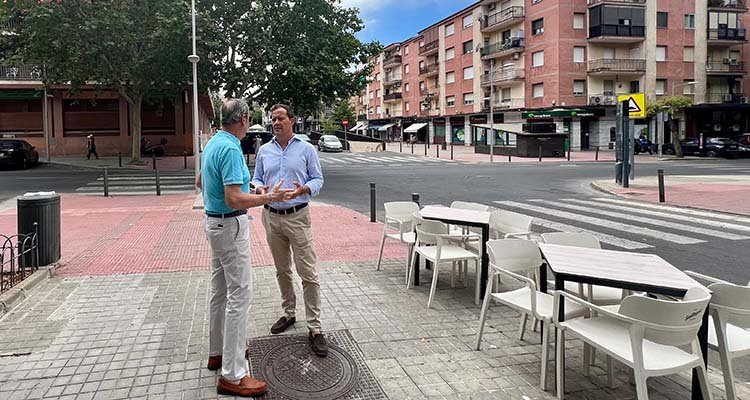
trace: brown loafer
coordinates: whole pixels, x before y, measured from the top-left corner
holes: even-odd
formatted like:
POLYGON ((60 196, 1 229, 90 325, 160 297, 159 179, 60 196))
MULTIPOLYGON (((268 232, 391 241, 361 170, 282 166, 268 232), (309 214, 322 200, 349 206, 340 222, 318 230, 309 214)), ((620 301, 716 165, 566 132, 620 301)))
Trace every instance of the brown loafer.
MULTIPOLYGON (((223 358, 220 354, 219 356, 211 356, 208 358, 207 367, 208 370, 213 371, 219 370, 221 367, 223 358)), ((245 359, 250 359, 250 348, 249 343, 246 347, 245 355, 245 359)))
POLYGON ((273 324, 270 330, 272 334, 279 334, 283 332, 290 327, 296 322, 296 318, 294 317, 287 319, 286 316, 282 316, 277 322, 273 324))
POLYGON ((217 393, 221 395, 231 395, 243 397, 252 397, 262 395, 267 391, 267 384, 264 382, 253 378, 249 376, 244 376, 237 385, 230 382, 222 377, 219 377, 217 385, 217 393))
POLYGON ((320 357, 326 357, 328 353, 328 345, 326 339, 322 333, 315 333, 309 332, 309 339, 313 353, 314 353, 320 357))

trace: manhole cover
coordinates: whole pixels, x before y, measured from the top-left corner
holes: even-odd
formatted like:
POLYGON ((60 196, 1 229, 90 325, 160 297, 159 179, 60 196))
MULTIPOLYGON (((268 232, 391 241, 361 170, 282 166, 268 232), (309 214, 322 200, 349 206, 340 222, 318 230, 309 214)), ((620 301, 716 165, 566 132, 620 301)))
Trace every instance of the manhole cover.
POLYGON ((359 349, 346 331, 334 331, 325 333, 329 344, 329 355, 324 358, 314 355, 310 349, 307 336, 294 336, 286 335, 261 338, 251 341, 251 365, 254 377, 264 380, 269 384, 269 390, 262 399, 305 399, 316 400, 339 399, 386 399, 385 395, 366 365, 359 349))

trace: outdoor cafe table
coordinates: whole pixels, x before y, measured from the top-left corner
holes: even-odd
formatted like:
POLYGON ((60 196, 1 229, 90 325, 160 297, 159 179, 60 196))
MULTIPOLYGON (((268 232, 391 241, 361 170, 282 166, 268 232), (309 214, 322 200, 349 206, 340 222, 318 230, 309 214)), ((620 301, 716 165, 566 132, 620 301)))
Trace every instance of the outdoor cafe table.
MULTIPOLYGON (((430 205, 420 210, 420 214, 422 218, 430 220, 437 220, 448 224, 482 228, 481 239, 481 281, 480 292, 483 297, 487 285, 489 258, 486 249, 486 243, 489 239, 489 230, 490 212, 482 211, 470 210, 430 205)), ((414 285, 419 285, 419 263, 416 259, 414 278, 414 285)))
MULTIPOLYGON (((568 246, 540 243, 539 246, 548 267, 555 274, 555 288, 563 288, 566 281, 603 286, 613 287, 669 296, 683 297, 689 288, 702 285, 657 255, 619 251, 568 246)), ((707 360, 708 322, 708 312, 704 312, 701 326, 698 332, 698 337, 705 364, 707 360)), ((692 384, 692 399, 703 399, 695 370, 693 371, 692 384)), ((540 291, 547 292, 547 267, 543 264, 540 268, 540 291)), ((560 320, 564 318, 564 302, 560 302, 560 320)), ((562 373, 564 382, 564 366, 562 373)))

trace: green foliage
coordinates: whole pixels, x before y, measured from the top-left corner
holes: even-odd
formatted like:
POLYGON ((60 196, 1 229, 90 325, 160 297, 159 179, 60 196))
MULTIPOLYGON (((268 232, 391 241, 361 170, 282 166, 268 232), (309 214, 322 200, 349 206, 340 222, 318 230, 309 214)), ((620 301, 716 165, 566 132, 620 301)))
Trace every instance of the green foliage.
POLYGON ((251 125, 258 124, 262 125, 263 121, 263 113, 261 109, 257 108, 253 110, 252 111, 250 117, 250 123, 251 125))
POLYGON ((667 112, 671 118, 675 114, 679 114, 683 110, 692 106, 692 100, 688 97, 676 95, 667 95, 654 102, 650 103, 647 108, 647 115, 652 116, 661 111, 667 112))
POLYGON ((331 119, 337 123, 341 124, 341 121, 346 120, 349 122, 350 126, 356 121, 355 111, 353 107, 345 100, 338 100, 334 105, 333 111, 331 115, 331 119))
POLYGON ((323 130, 325 134, 333 134, 339 129, 339 125, 338 124, 334 122, 332 118, 329 118, 323 121, 323 130))

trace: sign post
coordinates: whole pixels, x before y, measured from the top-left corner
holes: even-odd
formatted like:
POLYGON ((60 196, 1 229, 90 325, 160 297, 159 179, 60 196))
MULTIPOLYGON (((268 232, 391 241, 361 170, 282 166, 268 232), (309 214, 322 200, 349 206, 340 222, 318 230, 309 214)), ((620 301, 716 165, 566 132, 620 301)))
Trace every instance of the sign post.
POLYGON ((348 124, 349 124, 348 120, 342 120, 342 126, 344 127, 345 141, 345 145, 347 146, 347 150, 349 150, 348 139, 348 124))

